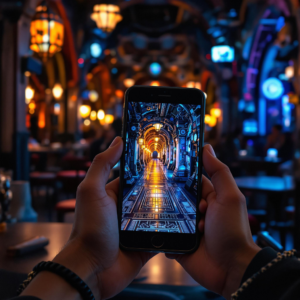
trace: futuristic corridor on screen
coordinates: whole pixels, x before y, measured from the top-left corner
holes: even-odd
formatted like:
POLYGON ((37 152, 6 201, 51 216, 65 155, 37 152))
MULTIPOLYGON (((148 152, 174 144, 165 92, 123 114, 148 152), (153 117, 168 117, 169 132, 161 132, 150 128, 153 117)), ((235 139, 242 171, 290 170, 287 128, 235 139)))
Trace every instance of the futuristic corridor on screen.
POLYGON ((125 163, 125 182, 121 229, 132 231, 162 232, 185 233, 195 233, 196 227, 196 211, 198 180, 198 158, 200 131, 200 115, 201 109, 200 105, 191 105, 183 104, 130 102, 128 110, 125 163))

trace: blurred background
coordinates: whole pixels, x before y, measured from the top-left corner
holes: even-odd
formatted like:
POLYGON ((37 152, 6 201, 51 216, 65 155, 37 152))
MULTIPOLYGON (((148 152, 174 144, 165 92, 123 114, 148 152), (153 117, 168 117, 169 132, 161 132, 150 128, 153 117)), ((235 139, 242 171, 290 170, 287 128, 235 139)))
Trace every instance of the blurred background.
MULTIPOLYGON (((205 0, 128 0, 124 1, 68 0, 0 0, 0 151, 2 222, 73 222, 76 188, 83 179, 94 156, 106 149, 114 138, 121 133, 124 94, 127 88, 136 85, 200 88, 207 96, 205 123, 205 141, 213 146, 219 159, 229 166, 239 187, 247 198, 251 229, 254 236, 266 231, 285 249, 297 248, 300 242, 299 181, 299 131, 300 127, 299 108, 300 82, 299 59, 300 17, 299 0, 205 0)), ((118 165, 111 172, 110 181, 118 176, 118 165)))

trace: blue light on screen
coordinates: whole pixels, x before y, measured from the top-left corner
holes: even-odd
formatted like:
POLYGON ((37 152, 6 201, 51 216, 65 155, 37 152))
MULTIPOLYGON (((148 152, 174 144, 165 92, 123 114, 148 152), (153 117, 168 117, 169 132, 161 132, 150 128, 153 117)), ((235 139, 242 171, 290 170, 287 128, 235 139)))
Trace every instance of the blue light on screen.
POLYGON ((233 48, 229 46, 221 45, 223 46, 216 46, 212 47, 211 52, 212 61, 215 62, 231 62, 234 60, 235 56, 234 48, 233 48))
POLYGON ((93 43, 90 45, 90 49, 91 55, 92 57, 97 58, 101 56, 102 52, 102 48, 100 44, 98 43, 93 43))
POLYGON ((154 62, 150 64, 149 69, 150 73, 154 76, 157 76, 161 73, 162 69, 161 65, 157 62, 154 62))
POLYGON ((263 83, 262 90, 265 97, 271 100, 273 100, 277 99, 283 95, 284 89, 282 82, 276 78, 269 78, 263 83))

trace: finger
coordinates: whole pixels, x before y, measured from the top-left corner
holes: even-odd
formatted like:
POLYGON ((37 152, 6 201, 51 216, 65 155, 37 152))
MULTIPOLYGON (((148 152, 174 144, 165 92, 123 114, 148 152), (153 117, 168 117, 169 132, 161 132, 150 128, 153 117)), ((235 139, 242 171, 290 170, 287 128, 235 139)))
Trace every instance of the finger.
POLYGON ((213 148, 209 145, 205 145, 203 152, 203 164, 206 171, 210 177, 214 188, 217 195, 221 195, 224 196, 219 199, 231 199, 231 197, 235 197, 240 194, 240 192, 230 171, 228 167, 216 158, 213 148))
POLYGON ((199 208, 200 213, 205 214, 208 206, 208 203, 203 199, 200 201, 199 208))
POLYGON ((117 196, 119 192, 119 190, 120 178, 116 178, 116 179, 107 184, 105 188, 106 189, 106 193, 115 200, 116 204, 117 202, 117 196))
POLYGON ((119 160, 122 154, 123 148, 123 141, 120 137, 116 137, 109 148, 104 152, 97 155, 94 159, 90 167, 86 176, 85 181, 95 182, 99 188, 104 188, 108 179, 111 169, 119 160))
POLYGON ((204 232, 205 220, 203 219, 201 219, 198 225, 199 230, 200 232, 204 232))
POLYGON ((211 182, 206 176, 202 175, 202 198, 206 200, 207 200, 209 195, 215 192, 213 185, 211 182))

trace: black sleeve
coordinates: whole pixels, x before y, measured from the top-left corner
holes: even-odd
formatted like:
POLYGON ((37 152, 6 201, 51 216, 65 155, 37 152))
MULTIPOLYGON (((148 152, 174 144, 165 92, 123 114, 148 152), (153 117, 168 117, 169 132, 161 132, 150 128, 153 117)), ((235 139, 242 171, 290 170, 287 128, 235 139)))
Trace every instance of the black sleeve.
MULTIPOLYGON (((274 263, 273 265, 264 272, 259 274, 256 278, 245 287, 238 297, 239 300, 264 300, 268 299, 277 300, 289 300, 300 299, 300 262, 297 257, 293 256, 274 263)), ((243 283, 249 278, 259 271, 274 259, 277 257, 277 253, 271 248, 264 248, 253 259, 247 269, 243 277, 242 282, 243 283)))

